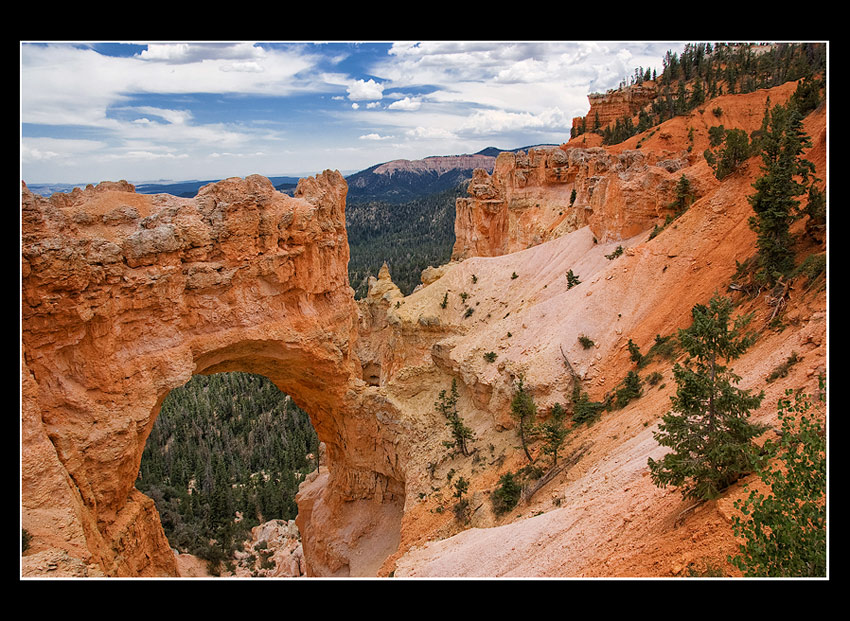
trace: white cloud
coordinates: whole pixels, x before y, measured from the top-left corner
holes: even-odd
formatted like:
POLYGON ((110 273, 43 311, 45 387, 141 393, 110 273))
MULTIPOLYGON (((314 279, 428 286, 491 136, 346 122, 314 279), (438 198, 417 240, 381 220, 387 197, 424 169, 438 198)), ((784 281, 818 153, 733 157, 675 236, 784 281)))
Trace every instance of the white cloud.
POLYGON ((521 131, 531 131, 548 130, 554 133, 568 131, 572 123, 572 118, 557 108, 551 108, 536 114, 525 112, 519 113, 502 110, 492 110, 478 111, 471 115, 458 131, 482 135, 487 134, 510 133, 521 131))
POLYGON ((21 121, 27 123, 78 125, 105 127, 109 125, 107 111, 110 107, 122 105, 130 94, 164 93, 173 96, 189 93, 254 94, 281 96, 307 90, 317 91, 328 88, 322 77, 305 70, 315 66, 318 58, 295 48, 283 50, 265 50, 247 43, 234 45, 156 44, 135 57, 106 57, 92 50, 64 44, 36 45, 21 45, 21 121), (227 72, 227 79, 222 79, 222 72, 227 72))
POLYGON ((63 156, 59 152, 43 149, 31 144, 21 144, 21 160, 24 162, 30 162, 52 160, 63 156))
POLYGON ((355 101, 360 101, 367 100, 372 101, 382 99, 383 95, 384 86, 375 82, 372 78, 367 81, 360 79, 350 84, 347 90, 349 99, 355 101))
POLYGON ((454 137, 453 133, 446 129, 438 127, 429 127, 419 126, 406 131, 405 135, 410 138, 417 139, 453 139, 454 137))
POLYGON ((225 63, 220 66, 219 70, 223 72, 239 72, 260 73, 264 72, 264 68, 260 63, 253 61, 249 61, 245 62, 239 62, 225 63))
POLYGON ((147 44, 147 49, 141 52, 137 57, 144 61, 177 64, 197 63, 206 61, 227 60, 246 60, 262 58, 266 55, 266 50, 249 42, 229 43, 159 43, 147 44))
POLYGON ((72 158, 101 150, 105 146, 102 142, 89 140, 48 138, 35 138, 30 137, 21 139, 21 162, 43 161, 57 159, 72 158))
POLYGON ((422 102, 419 98, 405 97, 392 103, 388 107, 388 109, 396 110, 413 111, 419 110, 422 102))
POLYGON ((245 158, 262 157, 264 154, 264 152, 260 151, 258 152, 244 153, 222 152, 216 152, 209 154, 209 157, 216 158, 228 157, 229 158, 245 158))
POLYGON ((137 160, 182 159, 188 158, 190 156, 184 153, 180 154, 149 151, 127 151, 129 152, 118 154, 112 154, 107 159, 122 159, 137 160))
MULTIPOLYGON (((461 151, 482 143, 505 147, 516 146, 532 134, 542 141, 566 140, 573 117, 587 113, 587 93, 615 87, 638 66, 659 68, 665 50, 682 50, 679 43, 440 41, 394 43, 387 55, 353 75, 342 72, 344 64, 330 65, 348 55, 353 46, 329 46, 332 57, 319 58, 319 47, 297 44, 277 48, 245 42, 229 44, 175 43, 153 44, 134 57, 107 57, 86 46, 65 43, 21 46, 21 124, 41 124, 40 135, 48 132, 47 126, 72 126, 76 136, 97 136, 96 140, 21 139, 22 171, 52 182, 67 171, 93 170, 83 180, 169 176, 211 178, 214 160, 222 164, 214 169, 230 176, 242 169, 272 167, 271 175, 308 166, 354 169, 348 153, 364 158, 401 154, 416 158, 417 140, 428 145, 426 154, 461 151), (314 116, 306 98, 298 100, 299 108, 282 108, 278 104, 292 94, 322 96, 315 109, 328 116, 314 116), (216 99, 227 100, 227 121, 214 117, 216 99), (327 107, 331 100, 346 101, 352 106, 327 107), (139 166, 117 164, 130 156, 139 166), (232 113, 252 110, 245 120, 232 113), (356 117, 357 130, 344 126, 356 117), (183 104, 183 95, 191 96, 192 102, 183 104)), ((358 160, 364 167, 375 163, 358 160)))
POLYGON ((140 113, 162 118, 166 122, 170 124, 183 125, 192 119, 192 113, 187 110, 178 110, 159 108, 151 106, 138 106, 129 109, 136 111, 140 113))

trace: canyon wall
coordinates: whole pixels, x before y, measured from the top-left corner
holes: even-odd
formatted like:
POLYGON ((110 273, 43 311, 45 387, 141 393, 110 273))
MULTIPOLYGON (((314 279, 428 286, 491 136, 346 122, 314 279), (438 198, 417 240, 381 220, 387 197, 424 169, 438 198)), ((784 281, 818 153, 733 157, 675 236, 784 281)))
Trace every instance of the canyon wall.
POLYGON ((598 147, 585 148, 577 146, 531 148, 528 153, 500 153, 492 175, 477 169, 468 188, 469 196, 456 200, 455 243, 452 254, 452 260, 462 260, 474 256, 498 256, 522 250, 556 238, 588 225, 598 241, 623 240, 649 228, 670 211, 681 170, 691 165, 687 151, 663 150, 650 152, 634 149, 617 152, 598 147))
POLYGON ((27 563, 39 568, 39 558, 68 557, 84 575, 135 576, 175 575, 176 568, 152 501, 133 488, 144 445, 166 394, 196 374, 238 370, 266 375, 308 413, 327 452, 328 469, 302 493, 302 536, 311 574, 348 575, 351 543, 375 528, 396 529, 404 490, 403 451, 392 407, 361 379, 362 371, 353 349, 357 331, 357 310, 347 278, 348 246, 345 225, 346 182, 338 172, 328 172, 300 182, 294 198, 276 192, 265 177, 233 178, 203 187, 192 200, 165 195, 138 195, 128 183, 106 183, 46 199, 22 189, 22 526, 34 537, 27 563), (373 503, 383 508, 383 521, 364 519, 373 503), (344 530, 349 540, 336 541, 344 530))

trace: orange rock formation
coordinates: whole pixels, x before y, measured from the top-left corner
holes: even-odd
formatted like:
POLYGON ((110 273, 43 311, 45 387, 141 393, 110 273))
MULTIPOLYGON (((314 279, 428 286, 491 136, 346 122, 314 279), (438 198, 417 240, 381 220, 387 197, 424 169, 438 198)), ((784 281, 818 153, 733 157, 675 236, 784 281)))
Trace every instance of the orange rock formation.
MULTIPOLYGON (((34 537, 33 551, 57 547, 108 575, 175 575, 176 569, 152 502, 133 488, 144 445, 166 393, 198 373, 240 370, 264 374, 311 412, 318 433, 326 445, 332 476, 310 502, 333 508, 348 501, 375 498, 390 506, 403 495, 393 424, 379 425, 375 416, 391 406, 372 403, 353 352, 358 314, 347 279, 348 245, 344 222, 346 183, 339 173, 327 171, 316 178, 302 180, 293 199, 275 191, 266 178, 230 179, 204 187, 194 199, 138 195, 127 183, 107 183, 44 200, 22 188, 22 305, 23 397, 22 493, 23 525, 34 537), (384 441, 392 446, 391 459, 379 459, 384 441)), ((309 555, 316 535, 309 525, 302 531, 304 546, 318 573, 346 573, 348 560, 333 551, 309 555)))
POLYGON ((518 251, 556 238, 588 225, 598 241, 604 241, 628 238, 649 228, 667 213, 675 196, 675 187, 682 170, 691 164, 686 150, 646 151, 635 149, 614 153, 601 147, 587 148, 568 145, 560 147, 536 148, 527 153, 500 153, 492 176, 480 169, 476 170, 468 190, 470 197, 458 199, 456 207, 455 243, 452 256, 454 261, 474 256, 497 256, 518 251))
POLYGON ((645 81, 641 83, 603 93, 592 93, 588 95, 590 108, 586 116, 573 119, 573 129, 579 129, 583 124, 586 131, 592 131, 598 122, 598 127, 602 129, 619 119, 633 117, 645 106, 653 101, 658 95, 658 85, 653 81, 645 81))

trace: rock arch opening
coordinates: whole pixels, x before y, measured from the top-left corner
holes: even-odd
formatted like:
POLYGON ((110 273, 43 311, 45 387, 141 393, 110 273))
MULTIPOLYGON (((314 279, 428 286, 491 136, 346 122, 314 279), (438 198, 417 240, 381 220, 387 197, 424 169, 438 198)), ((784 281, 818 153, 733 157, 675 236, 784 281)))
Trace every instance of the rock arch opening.
POLYGON ((304 574, 303 554, 295 521, 298 511, 295 497, 299 486, 309 475, 316 477, 320 452, 318 439, 307 414, 264 376, 240 372, 195 375, 186 384, 171 391, 164 401, 145 447, 135 487, 155 502, 166 537, 176 552, 180 575, 299 576, 304 574))

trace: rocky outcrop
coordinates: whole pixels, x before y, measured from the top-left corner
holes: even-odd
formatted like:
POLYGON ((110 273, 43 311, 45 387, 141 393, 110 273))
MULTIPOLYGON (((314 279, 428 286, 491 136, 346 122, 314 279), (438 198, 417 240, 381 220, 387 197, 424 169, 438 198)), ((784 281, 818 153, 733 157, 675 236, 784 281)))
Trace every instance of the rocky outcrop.
POLYGON ((636 149, 615 153, 600 147, 584 148, 566 145, 561 147, 535 148, 526 153, 500 153, 491 176, 482 170, 476 170, 468 189, 469 196, 456 201, 455 240, 452 256, 454 261, 476 256, 499 256, 531 247, 586 226, 590 227, 598 241, 624 240, 650 228, 670 213, 676 185, 682 169, 690 165, 687 151, 661 151, 646 152, 636 149))
POLYGON ((654 100, 658 95, 658 87, 654 81, 643 81, 645 82, 614 90, 610 90, 605 93, 592 93, 588 95, 590 108, 586 116, 573 119, 573 130, 580 130, 583 126, 585 131, 592 131, 598 124, 598 128, 602 129, 619 119, 626 118, 631 118, 637 115, 639 111, 654 100))
POLYGON ((403 449, 392 404, 381 401, 364 381, 353 347, 357 334, 357 310, 347 278, 348 247, 345 226, 346 183, 338 172, 327 171, 300 183, 293 198, 276 192, 266 177, 233 178, 203 187, 194 199, 136 194, 128 183, 107 183, 47 199, 22 191, 22 523, 32 537, 31 554, 57 549, 108 576, 175 575, 177 570, 152 502, 133 488, 144 445, 165 395, 195 374, 238 370, 264 374, 308 412, 327 451, 327 467, 320 486, 311 488, 311 498, 324 508, 301 526, 306 557, 323 561, 307 569, 308 573, 346 575, 350 570, 346 551, 358 536, 370 533, 377 522, 365 520, 347 529, 344 505, 357 502, 360 516, 374 504, 394 506, 403 501, 403 449), (337 546, 333 534, 346 531, 348 542, 337 546))

